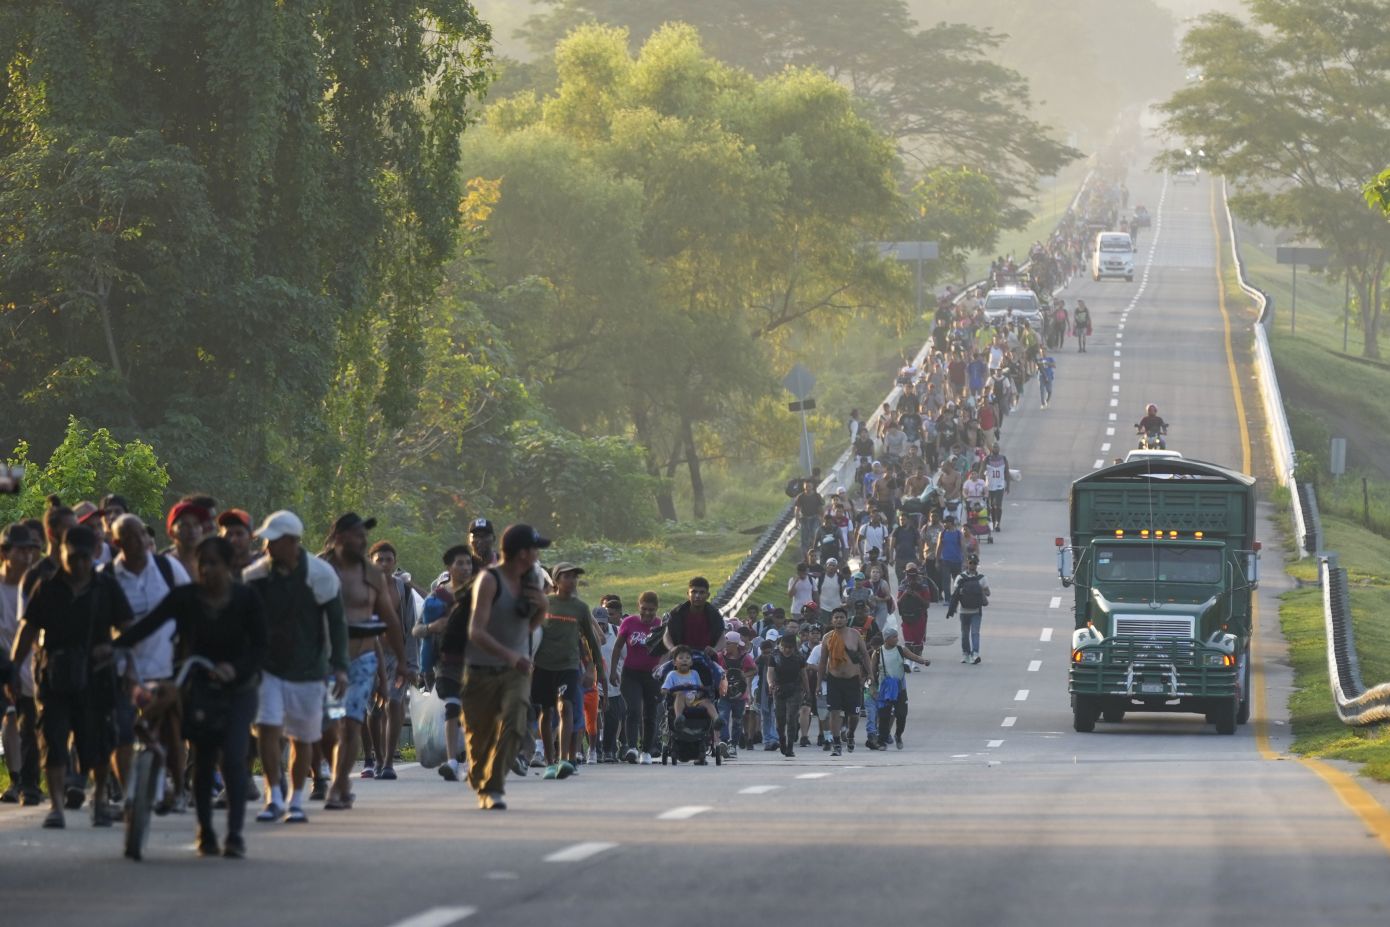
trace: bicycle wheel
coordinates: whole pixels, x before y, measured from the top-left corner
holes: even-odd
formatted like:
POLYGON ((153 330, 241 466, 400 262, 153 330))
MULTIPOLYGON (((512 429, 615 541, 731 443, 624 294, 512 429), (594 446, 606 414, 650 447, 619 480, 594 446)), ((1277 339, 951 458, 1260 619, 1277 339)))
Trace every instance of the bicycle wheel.
POLYGON ((158 758, 152 750, 140 749, 136 754, 131 765, 132 774, 125 812, 125 856, 136 861, 141 860, 148 838, 150 817, 153 809, 158 773, 158 758))

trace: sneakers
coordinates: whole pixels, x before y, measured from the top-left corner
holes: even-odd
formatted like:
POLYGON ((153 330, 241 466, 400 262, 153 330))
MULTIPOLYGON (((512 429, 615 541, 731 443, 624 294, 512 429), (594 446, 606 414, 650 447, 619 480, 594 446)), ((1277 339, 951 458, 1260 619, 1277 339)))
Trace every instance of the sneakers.
POLYGON ((544 768, 546 765, 543 751, 537 750, 533 755, 529 763, 530 767, 535 768, 544 768))
POLYGON ((808 737, 803 735, 799 740, 797 746, 804 748, 812 746, 808 737))
POLYGON ((558 763, 556 764, 552 764, 546 767, 541 777, 545 780, 552 780, 560 778, 559 773, 560 767, 558 763))
POLYGON ((629 747, 623 754, 622 758, 624 762, 631 764, 637 764, 639 761, 639 754, 636 749, 629 747))
POLYGON ((520 776, 527 776, 530 767, 527 761, 524 757, 518 755, 513 761, 513 771, 520 776))
POLYGON ((94 803, 91 810, 91 822, 93 827, 110 828, 114 822, 111 814, 104 802, 99 803, 94 803))
POLYGON ((507 805, 501 793, 485 792, 479 795, 479 807, 483 810, 507 810, 507 805))
POLYGON ((827 752, 832 750, 832 742, 827 739, 822 739, 822 749, 827 752))
POLYGON ((735 759, 738 755, 738 747, 734 744, 729 744, 726 755, 726 759, 735 759))
POLYGON ((376 778, 375 767, 375 758, 368 756, 365 761, 363 769, 360 774, 360 778, 365 779, 372 779, 376 778))
POLYGON ((256 821, 262 823, 275 823, 280 821, 285 818, 286 811, 281 805, 271 804, 265 807, 256 817, 256 821))
POLYGON ((832 742, 831 751, 831 755, 834 757, 838 757, 842 756, 842 744, 838 741, 832 742))
POLYGON ((0 795, 0 803, 18 804, 20 797, 18 788, 13 785, 0 795))
POLYGON ((963 664, 968 664, 972 662, 973 654, 969 653, 964 653, 960 662, 963 664))
POLYGON ((457 771, 452 767, 450 763, 446 762, 438 766, 438 774, 447 782, 457 782, 458 778, 457 771))
POLYGON ((979 653, 975 651, 972 655, 971 663, 977 665, 981 663, 981 658, 979 653))
POLYGON ((879 748, 878 741, 875 735, 870 735, 866 740, 865 745, 868 750, 876 750, 879 748))
POLYGON ((379 780, 390 781, 394 781, 398 779, 397 774, 392 766, 386 766, 380 770, 376 777, 379 780))
POLYGON ((639 757, 638 762, 639 765, 652 765, 653 760, 651 754, 647 752, 642 752, 639 757))
POLYGON ((76 810, 80 809, 85 799, 85 788, 78 786, 70 785, 65 788, 65 806, 67 810, 76 810))
POLYGON ((329 781, 328 777, 315 777, 310 795, 310 800, 315 801, 324 801, 327 796, 329 781))
POLYGON ((37 789, 28 789, 21 792, 20 803, 22 807, 36 807, 43 803, 43 794, 37 789))
POLYGON ((764 752, 771 752, 781 750, 781 744, 779 743, 773 742, 764 744, 764 752))
POLYGON ((854 752, 856 744, 854 739, 851 737, 846 740, 845 744, 849 752, 854 752))
POLYGON ((557 778, 565 779, 578 774, 577 766, 571 761, 563 760, 558 763, 558 771, 557 778))
POLYGON ((43 822, 42 827, 46 829, 65 829, 65 818, 63 811, 55 809, 48 813, 43 822))
POLYGON ((894 745, 896 749, 901 750, 904 748, 903 739, 899 737, 895 739, 894 745))

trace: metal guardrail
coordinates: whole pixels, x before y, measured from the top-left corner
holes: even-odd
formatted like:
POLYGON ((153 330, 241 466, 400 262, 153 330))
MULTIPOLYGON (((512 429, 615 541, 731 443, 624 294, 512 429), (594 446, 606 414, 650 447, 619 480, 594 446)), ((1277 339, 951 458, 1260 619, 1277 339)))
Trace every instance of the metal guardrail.
POLYGON ((1267 328, 1272 317, 1273 299, 1266 293, 1248 282, 1233 219, 1227 198, 1227 184, 1222 178, 1222 204, 1225 211, 1231 247, 1241 288, 1260 308, 1259 322, 1254 331, 1256 373, 1269 437, 1274 456, 1273 466, 1278 483, 1289 490, 1298 558, 1302 559, 1309 553, 1316 553, 1318 547, 1306 548, 1308 530, 1305 511, 1295 479, 1294 447, 1268 339, 1267 328))
MULTIPOLYGON (((734 617, 775 567, 800 528, 790 503, 759 538, 749 554, 712 598, 712 602, 727 617, 734 617)), ((843 475, 852 457, 851 448, 846 448, 817 489, 823 496, 830 488, 845 483, 843 475)), ((901 385, 895 385, 864 424, 864 428, 872 428, 880 418, 883 403, 895 404, 902 392, 901 385)), ((1093 169, 1088 171, 1068 207, 1068 212, 1073 211, 1094 176, 1093 169)), ((913 365, 920 368, 926 362, 932 345, 929 339, 913 358, 913 365)), ((957 303, 984 281, 976 281, 965 286, 956 298, 957 303)), ((1019 270, 1026 270, 1030 264, 1026 263, 1019 270)))
POLYGON ((1341 721, 1349 725, 1362 726, 1390 720, 1390 682, 1367 689, 1363 683, 1356 651, 1351 614, 1347 573, 1338 564, 1335 554, 1319 555, 1319 572, 1323 593, 1329 677, 1337 713, 1341 721))
POLYGON ((1339 566, 1336 553, 1323 553, 1324 537, 1314 484, 1295 481, 1294 448, 1266 334, 1272 316, 1272 302, 1267 294, 1247 282, 1232 215, 1226 200, 1226 187, 1224 179, 1222 192, 1233 255, 1242 289, 1259 304, 1261 312, 1255 331, 1256 360, 1260 389, 1276 460, 1276 475, 1289 490, 1299 559, 1311 553, 1319 559, 1319 579, 1323 594, 1324 627, 1330 686, 1339 720, 1348 725, 1364 726, 1390 720, 1390 682, 1367 689, 1362 679, 1355 644, 1347 571, 1339 566))

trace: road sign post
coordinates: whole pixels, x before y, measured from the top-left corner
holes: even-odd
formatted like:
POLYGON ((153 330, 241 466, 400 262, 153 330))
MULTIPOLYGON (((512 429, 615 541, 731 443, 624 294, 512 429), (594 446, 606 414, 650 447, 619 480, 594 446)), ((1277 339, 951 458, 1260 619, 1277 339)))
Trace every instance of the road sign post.
POLYGON ((1298 246, 1281 246, 1276 249, 1277 263, 1292 265, 1292 291, 1290 315, 1291 319, 1291 334, 1295 333, 1296 319, 1297 269, 1299 264, 1305 264, 1314 269, 1326 267, 1331 254, 1327 249, 1320 247, 1298 246))
POLYGON ((813 374, 801 364, 797 362, 781 381, 784 388, 796 398, 797 402, 789 404, 789 410, 800 414, 802 429, 801 444, 799 456, 804 475, 810 477, 814 469, 813 445, 810 437, 806 413, 815 408, 815 400, 809 397, 816 381, 813 374))
POLYGON ((919 316, 924 312, 924 262, 937 260, 939 256, 939 243, 934 241, 907 241, 903 242, 878 242, 881 257, 889 257, 901 261, 911 261, 915 263, 914 275, 916 308, 919 316))

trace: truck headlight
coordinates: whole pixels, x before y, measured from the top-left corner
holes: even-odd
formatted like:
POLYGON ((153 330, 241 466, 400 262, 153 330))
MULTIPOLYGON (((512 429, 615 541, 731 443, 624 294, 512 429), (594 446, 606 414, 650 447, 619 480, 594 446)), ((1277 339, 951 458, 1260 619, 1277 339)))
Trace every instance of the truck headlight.
POLYGON ((1078 649, 1073 651, 1072 658, 1074 663, 1081 664, 1093 664, 1102 663, 1103 655, 1100 650, 1086 649, 1078 649))
POLYGON ((1207 653, 1204 657, 1204 665, 1210 667, 1233 667, 1235 664, 1235 657, 1229 654, 1213 653, 1207 653))

